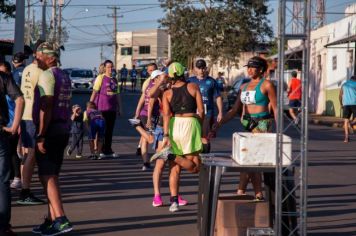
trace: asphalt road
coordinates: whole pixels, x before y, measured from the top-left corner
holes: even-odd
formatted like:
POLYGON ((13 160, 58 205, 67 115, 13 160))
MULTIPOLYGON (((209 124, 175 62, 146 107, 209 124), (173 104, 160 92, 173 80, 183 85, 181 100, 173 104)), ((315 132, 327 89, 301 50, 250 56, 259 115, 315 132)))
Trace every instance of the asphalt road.
MULTIPOLYGON (((134 155, 138 139, 136 132, 128 125, 127 118, 133 116, 139 94, 129 94, 123 93, 124 106, 124 114, 116 122, 114 142, 114 151, 120 154, 120 158, 113 160, 94 160, 69 158, 64 161, 63 170, 61 174, 61 184, 65 210, 68 217, 74 224, 74 230, 70 235, 139 235, 152 236, 163 235, 178 236, 182 235, 189 236, 198 235, 196 224, 197 204, 198 176, 182 171, 180 194, 190 202, 189 206, 181 207, 181 211, 174 213, 168 212, 169 200, 169 195, 166 171, 163 176, 162 191, 165 203, 164 207, 156 208, 151 207, 153 193, 151 177, 151 172, 141 172, 142 160, 134 155)), ((308 193, 308 235, 356 235, 356 137, 348 144, 342 143, 343 137, 341 129, 321 126, 310 125, 308 193)), ((22 206, 15 204, 19 193, 13 190, 12 223, 15 231, 22 235, 31 235, 30 231, 33 226, 42 222, 42 216, 46 214, 46 206, 22 206)), ((237 118, 221 129, 212 146, 215 152, 231 152, 231 136, 233 132, 241 129, 237 118)), ((222 192, 235 192, 238 181, 238 174, 230 173, 223 179, 222 192)), ((77 103, 83 106, 89 98, 89 94, 74 94, 73 103, 77 103)), ((41 188, 36 177, 31 187, 37 196, 44 198, 41 188)), ((294 143, 298 143, 297 132, 292 127, 288 132, 294 139, 294 143)), ((85 142, 85 152, 89 154, 89 148, 85 142)), ((248 185, 251 192, 252 186, 248 185)))

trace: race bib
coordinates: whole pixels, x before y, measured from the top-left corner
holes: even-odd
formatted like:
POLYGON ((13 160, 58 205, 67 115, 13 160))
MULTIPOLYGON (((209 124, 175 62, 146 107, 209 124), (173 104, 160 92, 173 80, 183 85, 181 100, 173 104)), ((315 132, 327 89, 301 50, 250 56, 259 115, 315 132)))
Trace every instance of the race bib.
POLYGON ((241 94, 241 101, 242 103, 247 105, 251 104, 255 104, 256 102, 255 97, 256 91, 242 91, 241 94))

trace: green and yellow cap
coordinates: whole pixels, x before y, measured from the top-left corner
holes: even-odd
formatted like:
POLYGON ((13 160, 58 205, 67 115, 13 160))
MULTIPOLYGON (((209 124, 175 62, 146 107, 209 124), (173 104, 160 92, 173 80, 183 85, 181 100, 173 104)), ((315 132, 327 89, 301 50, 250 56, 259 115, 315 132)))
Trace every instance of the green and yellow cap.
POLYGON ((175 76, 175 75, 179 77, 184 75, 185 69, 185 67, 179 63, 178 62, 175 62, 171 63, 168 69, 168 75, 170 78, 174 78, 175 76))
POLYGON ((53 56, 58 58, 59 56, 58 51, 54 46, 54 45, 48 42, 44 42, 38 46, 37 51, 47 55, 53 56))

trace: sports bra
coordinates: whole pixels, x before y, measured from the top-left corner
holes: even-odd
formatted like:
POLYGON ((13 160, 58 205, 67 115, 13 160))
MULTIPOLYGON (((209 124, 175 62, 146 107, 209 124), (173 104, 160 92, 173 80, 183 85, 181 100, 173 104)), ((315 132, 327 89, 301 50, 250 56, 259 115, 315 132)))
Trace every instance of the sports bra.
POLYGON ((195 98, 190 94, 187 88, 187 82, 186 84, 180 87, 172 88, 173 95, 170 103, 170 107, 173 114, 179 114, 196 113, 197 111, 197 107, 195 98))
POLYGON ((254 90, 246 91, 247 87, 250 82, 246 84, 241 93, 241 96, 240 96, 242 104, 250 105, 252 104, 260 106, 268 106, 269 102, 269 98, 261 92, 261 84, 264 82, 265 78, 264 78, 260 80, 260 81, 257 85, 254 90))

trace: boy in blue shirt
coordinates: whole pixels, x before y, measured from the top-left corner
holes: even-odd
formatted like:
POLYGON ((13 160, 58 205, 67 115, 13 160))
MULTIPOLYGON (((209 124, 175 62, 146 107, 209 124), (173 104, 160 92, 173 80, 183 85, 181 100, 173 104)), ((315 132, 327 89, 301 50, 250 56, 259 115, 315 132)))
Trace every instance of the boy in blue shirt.
POLYGON ((134 66, 133 64, 132 69, 130 72, 131 88, 132 93, 135 90, 137 82, 137 75, 138 73, 135 67, 135 64, 134 66))

